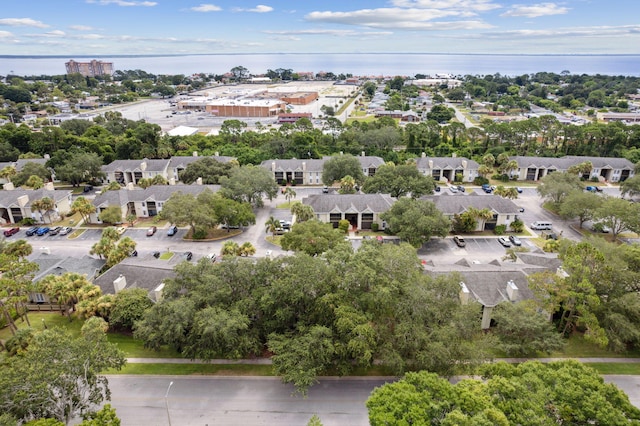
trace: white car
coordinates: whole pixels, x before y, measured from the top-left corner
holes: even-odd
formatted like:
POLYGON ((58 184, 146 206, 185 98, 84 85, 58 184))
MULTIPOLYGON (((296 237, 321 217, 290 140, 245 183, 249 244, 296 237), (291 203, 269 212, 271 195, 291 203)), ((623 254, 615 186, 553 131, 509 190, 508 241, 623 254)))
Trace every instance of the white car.
POLYGON ((214 253, 210 253, 205 257, 213 263, 214 262, 217 260, 217 255, 214 253))
POLYGON ((124 227, 118 227, 117 226, 116 231, 119 235, 122 235, 126 230, 126 228, 124 227))
POLYGON ((511 243, 507 237, 506 237, 503 236, 498 238, 499 243, 505 247, 511 247, 511 243))

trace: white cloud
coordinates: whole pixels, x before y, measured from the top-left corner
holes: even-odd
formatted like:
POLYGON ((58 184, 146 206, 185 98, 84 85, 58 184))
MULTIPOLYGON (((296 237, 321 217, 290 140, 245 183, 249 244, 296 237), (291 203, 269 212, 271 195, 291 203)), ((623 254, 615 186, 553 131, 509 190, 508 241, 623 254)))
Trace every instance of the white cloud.
POLYGON ((106 38, 104 36, 97 34, 80 34, 82 35, 77 35, 73 37, 79 39, 84 40, 94 40, 106 38))
POLYGON ((245 12, 262 13, 266 13, 271 12, 274 10, 272 7, 264 5, 258 5, 254 8, 234 8, 233 11, 236 12, 245 12))
POLYGON ((129 7, 135 6, 152 7, 157 5, 157 2, 147 1, 140 1, 118 0, 86 0, 86 2, 91 4, 110 5, 112 4, 120 6, 129 7))
POLYGON ((415 30, 457 30, 462 29, 471 30, 492 28, 493 26, 480 20, 464 20, 460 21, 452 20, 437 22, 429 22, 444 18, 465 18, 476 14, 467 11, 426 9, 381 8, 377 9, 365 9, 349 12, 312 12, 305 16, 306 21, 334 23, 361 26, 380 29, 415 30))
POLYGON ((63 37, 67 34, 63 31, 59 30, 55 30, 43 34, 43 36, 48 37, 63 37))
POLYGON ((542 3, 529 6, 523 5, 515 5, 509 10, 500 16, 513 17, 523 17, 532 18, 553 15, 566 14, 569 10, 568 8, 559 6, 553 3, 542 3))
POLYGON ((0 39, 12 37, 14 36, 13 34, 7 31, 0 31, 0 39))
POLYGON ((447 9, 470 10, 480 12, 501 8, 501 6, 492 2, 491 0, 392 0, 391 4, 397 7, 408 8, 435 9, 447 9))
POLYGON ((283 36, 310 35, 325 35, 341 37, 366 36, 387 36, 393 34, 392 32, 361 32, 353 30, 349 30, 313 29, 307 30, 289 30, 275 31, 271 30, 263 31, 264 33, 283 36))
POLYGON ((82 25, 72 25, 68 27, 70 28, 70 29, 78 31, 89 31, 94 29, 90 26, 82 25))
POLYGON ((34 20, 30 18, 2 18, 0 21, 0 26, 23 26, 41 28, 46 28, 50 26, 39 21, 34 20))
POLYGON ((218 6, 211 4, 201 4, 198 6, 192 7, 190 10, 197 12, 213 12, 220 11, 223 9, 218 6))

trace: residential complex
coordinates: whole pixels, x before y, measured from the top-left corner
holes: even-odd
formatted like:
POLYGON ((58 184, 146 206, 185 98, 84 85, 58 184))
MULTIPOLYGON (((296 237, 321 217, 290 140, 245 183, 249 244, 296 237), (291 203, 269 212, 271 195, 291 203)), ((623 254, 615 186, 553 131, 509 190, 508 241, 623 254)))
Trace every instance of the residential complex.
POLYGON ((77 62, 73 60, 69 60, 65 65, 67 74, 78 73, 85 77, 93 77, 107 75, 112 75, 114 71, 113 62, 105 62, 96 60, 92 60, 89 62, 77 62))

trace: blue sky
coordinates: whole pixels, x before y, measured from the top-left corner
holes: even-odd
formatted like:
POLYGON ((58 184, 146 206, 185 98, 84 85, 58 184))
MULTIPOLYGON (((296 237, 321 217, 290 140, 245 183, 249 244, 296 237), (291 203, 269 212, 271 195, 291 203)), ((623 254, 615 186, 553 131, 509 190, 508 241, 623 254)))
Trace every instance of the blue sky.
POLYGON ((349 53, 396 52, 445 53, 640 54, 640 0, 569 0, 553 2, 518 0, 340 0, 255 1, 127 0, 32 0, 21 2, 4 0, 0 9, 0 55, 83 55, 221 53, 349 53))

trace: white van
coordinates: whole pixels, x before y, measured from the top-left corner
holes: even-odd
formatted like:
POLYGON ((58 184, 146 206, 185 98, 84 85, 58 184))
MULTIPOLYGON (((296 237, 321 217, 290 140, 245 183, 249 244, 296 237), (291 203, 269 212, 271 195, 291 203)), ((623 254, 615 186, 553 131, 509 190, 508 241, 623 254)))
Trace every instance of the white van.
POLYGON ((534 221, 530 226, 531 229, 536 230, 551 230, 552 228, 552 224, 551 222, 539 221, 534 221))

